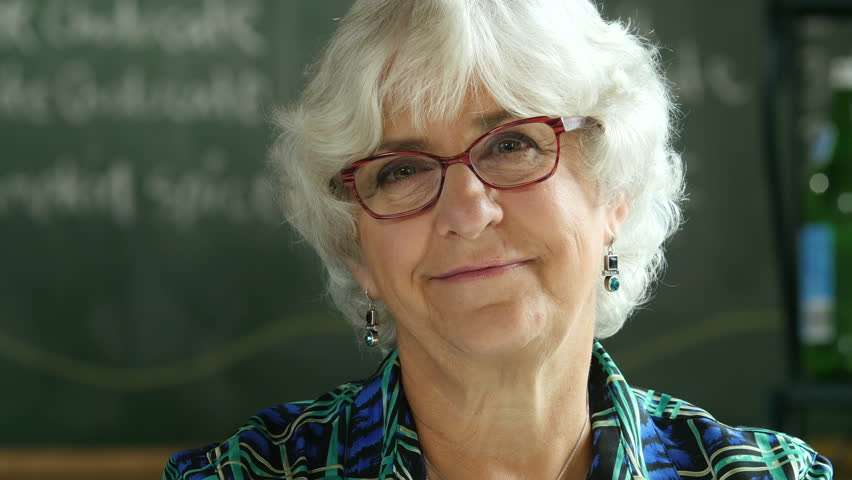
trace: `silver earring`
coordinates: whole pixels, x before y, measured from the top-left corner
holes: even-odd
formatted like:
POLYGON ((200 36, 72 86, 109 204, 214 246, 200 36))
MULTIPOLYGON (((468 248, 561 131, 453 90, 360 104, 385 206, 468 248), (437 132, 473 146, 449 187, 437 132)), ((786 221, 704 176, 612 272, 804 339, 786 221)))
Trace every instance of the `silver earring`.
POLYGON ((373 299, 369 297, 368 291, 364 291, 370 303, 370 308, 366 315, 366 327, 365 344, 369 347, 373 347, 379 344, 379 334, 377 328, 376 317, 377 319, 377 313, 373 299))
POLYGON ((613 245, 615 239, 613 235, 610 245, 608 246, 607 253, 604 257, 604 268, 602 274, 604 277, 604 285, 606 290, 610 292, 614 292, 618 290, 620 286, 618 266, 618 256, 613 253, 613 245))

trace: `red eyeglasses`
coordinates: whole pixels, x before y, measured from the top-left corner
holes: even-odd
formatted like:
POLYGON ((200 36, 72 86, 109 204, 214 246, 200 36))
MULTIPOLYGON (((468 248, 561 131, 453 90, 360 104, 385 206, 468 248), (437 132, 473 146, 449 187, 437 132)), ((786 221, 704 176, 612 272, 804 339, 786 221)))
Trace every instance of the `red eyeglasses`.
POLYGON ((591 118, 582 116, 558 117, 539 117, 515 121, 496 127, 478 138, 463 152, 455 156, 441 157, 419 151, 386 152, 359 160, 341 171, 343 185, 352 188, 358 201, 369 215, 378 219, 398 218, 422 212, 435 204, 441 193, 448 166, 463 162, 484 184, 497 189, 519 188, 546 180, 556 171, 560 154, 560 134, 583 128, 592 124, 591 118))

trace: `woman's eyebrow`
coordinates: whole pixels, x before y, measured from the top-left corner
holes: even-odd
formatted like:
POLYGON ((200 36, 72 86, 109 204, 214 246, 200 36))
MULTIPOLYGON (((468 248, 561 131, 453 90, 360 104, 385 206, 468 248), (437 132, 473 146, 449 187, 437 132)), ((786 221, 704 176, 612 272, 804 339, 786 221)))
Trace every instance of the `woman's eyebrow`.
MULTIPOLYGON (((415 137, 410 137, 397 140, 391 140, 384 142, 376 149, 376 153, 385 152, 416 151, 420 151, 425 152, 429 150, 429 142, 423 139, 415 137)), ((501 109, 477 115, 472 121, 473 125, 481 128, 481 134, 489 131, 515 118, 515 116, 506 110, 501 109)))
POLYGON ((382 143, 376 150, 377 153, 384 152, 417 151, 427 151, 428 147, 427 142, 418 138, 405 138, 407 139, 393 140, 382 143))
POLYGON ((478 124, 483 128, 483 133, 491 130, 505 123, 508 121, 517 118, 513 114, 503 109, 494 111, 482 113, 478 118, 478 124))

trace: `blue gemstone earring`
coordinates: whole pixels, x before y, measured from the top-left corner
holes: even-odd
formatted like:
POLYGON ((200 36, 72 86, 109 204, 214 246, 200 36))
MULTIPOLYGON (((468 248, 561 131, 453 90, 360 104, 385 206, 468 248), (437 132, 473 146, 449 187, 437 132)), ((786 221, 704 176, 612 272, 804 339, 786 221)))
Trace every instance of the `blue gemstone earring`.
POLYGON ((378 333, 376 320, 377 314, 373 299, 369 297, 368 291, 364 291, 370 303, 370 308, 366 315, 366 327, 365 344, 369 347, 373 347, 379 344, 379 333, 378 333))
POLYGON ((619 271, 618 270, 618 256, 613 254, 613 248, 612 248, 615 238, 613 237, 609 246, 608 245, 607 253, 604 258, 604 268, 602 274, 604 277, 604 285, 606 290, 610 292, 614 292, 618 290, 620 286, 620 282, 618 278, 619 271))

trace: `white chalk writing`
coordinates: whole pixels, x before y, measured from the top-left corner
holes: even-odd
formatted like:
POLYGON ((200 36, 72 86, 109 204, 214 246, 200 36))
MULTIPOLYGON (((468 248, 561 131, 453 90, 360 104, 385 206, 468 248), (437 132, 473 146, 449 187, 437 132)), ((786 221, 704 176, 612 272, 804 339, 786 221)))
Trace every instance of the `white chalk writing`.
POLYGON ((191 230, 201 221, 210 219, 238 224, 257 221, 272 224, 280 222, 271 188, 264 173, 258 172, 247 176, 232 174, 226 154, 215 148, 205 152, 197 167, 182 172, 166 172, 158 170, 140 173, 128 159, 116 158, 109 165, 99 168, 86 168, 84 162, 70 155, 60 155, 54 165, 41 170, 28 172, 18 171, 0 175, 0 217, 22 213, 38 224, 48 224, 58 217, 79 216, 104 216, 123 226, 139 223, 140 211, 151 212, 153 217, 183 231, 191 230))
POLYGON ((58 117, 73 125, 81 125, 98 118, 133 120, 167 120, 178 123, 208 120, 234 120, 243 125, 257 125, 263 121, 262 105, 270 94, 270 81, 262 72, 249 68, 239 70, 225 65, 211 67, 204 77, 181 78, 177 76, 157 77, 146 73, 140 66, 128 65, 116 76, 99 75, 87 61, 75 60, 62 64, 51 81, 39 76, 28 76, 20 64, 0 64, 0 116, 37 123, 45 123, 58 117))
POLYGON ((123 160, 119 160, 103 170, 92 172, 86 171, 78 166, 76 162, 67 157, 60 158, 56 165, 43 171, 30 173, 18 172, 0 178, 0 215, 21 211, 37 223, 46 224, 59 215, 81 215, 102 214, 123 225, 128 225, 135 221, 137 208, 133 185, 133 170, 129 163, 123 160))
POLYGON ((190 52, 219 52, 230 47, 245 55, 255 57, 264 53, 267 47, 265 39, 257 30, 255 23, 261 12, 259 3, 254 0, 233 1, 217 0, 205 0, 201 2, 170 2, 164 6, 130 0, 119 0, 108 4, 104 2, 52 0, 39 2, 32 0, 6 0, 0 4, 0 48, 13 48, 23 52, 31 52, 37 48, 66 49, 84 46, 88 47, 137 49, 156 48, 169 54, 178 54, 190 52))
POLYGON ((211 150, 203 158, 198 168, 173 175, 155 172, 145 179, 143 187, 145 196, 154 203, 162 218, 181 230, 191 230, 200 220, 212 218, 224 219, 233 223, 244 223, 257 218, 274 221, 274 208, 271 191, 267 190, 262 176, 249 179, 245 181, 228 174, 226 157, 221 151, 211 150))
POLYGON ((0 4, 0 46, 8 45, 24 52, 29 52, 34 50, 38 47, 40 43, 37 35, 33 28, 33 19, 35 11, 35 6, 34 2, 26 1, 7 1, 0 4))
POLYGON ((705 56, 694 39, 690 38, 682 38, 675 51, 676 61, 669 73, 682 102, 689 104, 699 104, 705 101, 707 92, 711 94, 724 105, 731 107, 741 106, 750 102, 755 94, 754 82, 738 79, 734 62, 728 55, 716 54, 705 56))
POLYGON ((39 78, 25 78, 22 67, 17 64, 0 64, 0 117, 10 117, 16 120, 39 124, 47 123, 53 114, 51 106, 51 94, 46 80, 39 78))

